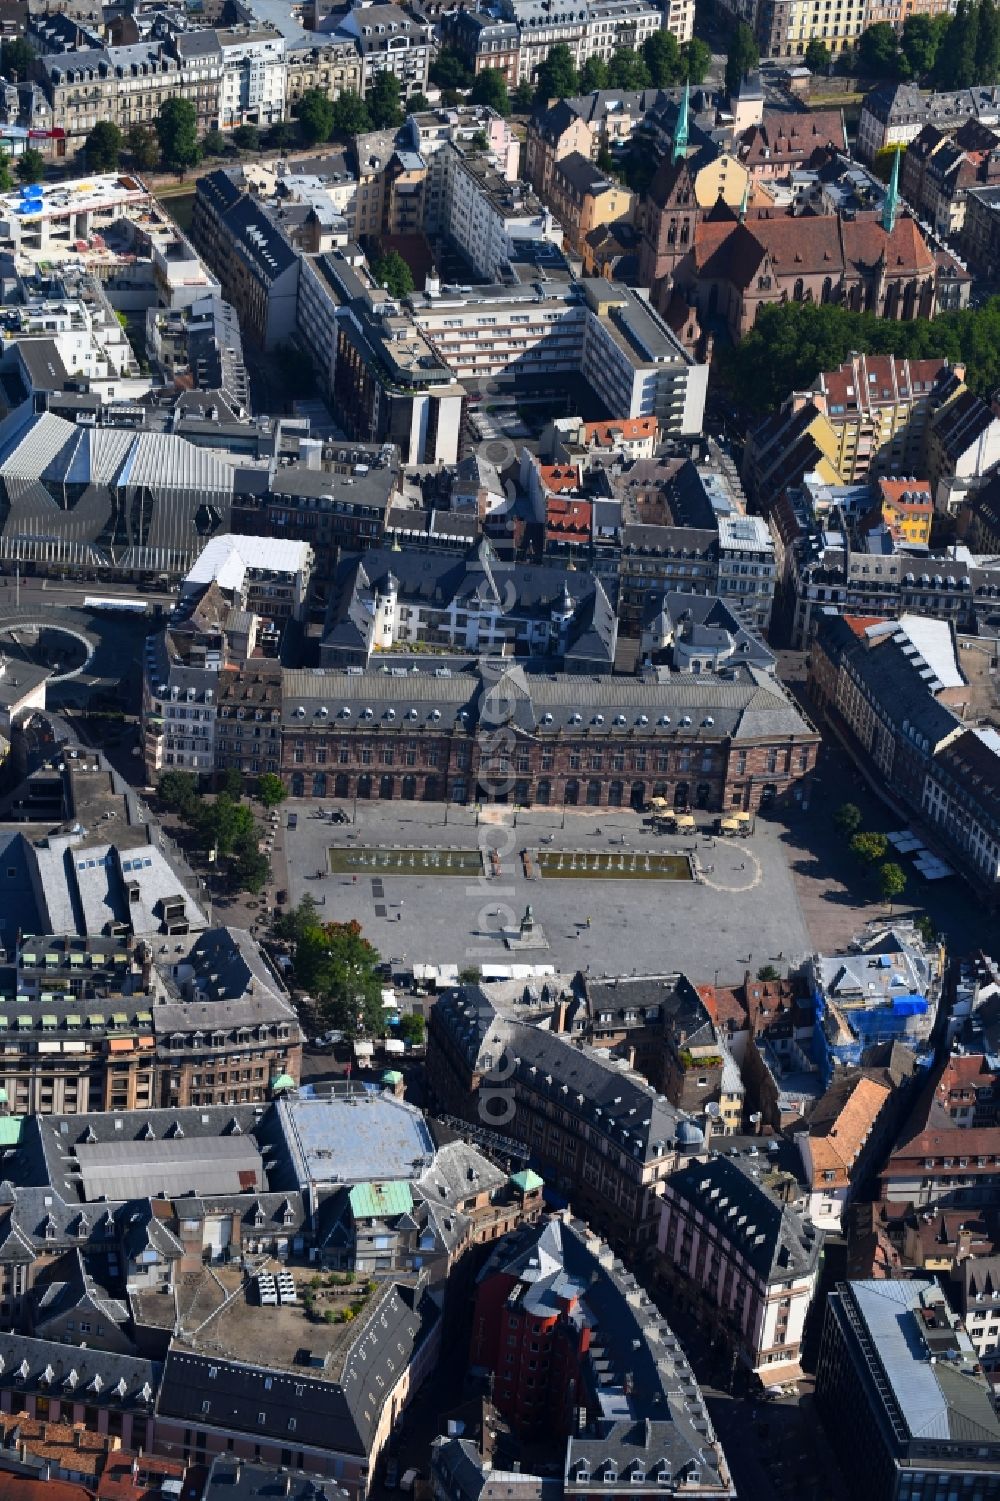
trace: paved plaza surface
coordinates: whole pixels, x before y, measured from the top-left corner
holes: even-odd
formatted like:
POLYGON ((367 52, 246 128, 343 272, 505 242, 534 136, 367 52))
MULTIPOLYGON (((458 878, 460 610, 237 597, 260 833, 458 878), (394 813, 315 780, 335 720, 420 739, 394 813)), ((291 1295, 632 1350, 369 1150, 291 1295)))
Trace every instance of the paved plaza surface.
POLYGON ((731 978, 770 962, 783 966, 802 959, 811 947, 794 883, 781 845, 781 828, 759 819, 754 837, 734 841, 712 838, 706 830, 695 837, 656 836, 642 816, 623 809, 585 811, 486 809, 477 817, 476 809, 421 803, 357 803, 356 824, 335 825, 316 816, 316 803, 296 800, 284 804, 282 823, 297 813, 297 827, 282 830, 291 902, 308 893, 321 903, 325 918, 342 921, 355 918, 384 957, 403 963, 538 963, 596 974, 651 973, 683 969, 698 979, 731 978), (705 876, 704 882, 602 877, 527 879, 519 854, 525 848, 614 854, 696 852, 705 876), (497 849, 502 873, 490 879, 432 874, 405 875, 392 868, 350 875, 329 873, 330 846, 366 849, 497 849), (548 946, 511 952, 504 943, 503 930, 516 927, 529 904, 548 946))

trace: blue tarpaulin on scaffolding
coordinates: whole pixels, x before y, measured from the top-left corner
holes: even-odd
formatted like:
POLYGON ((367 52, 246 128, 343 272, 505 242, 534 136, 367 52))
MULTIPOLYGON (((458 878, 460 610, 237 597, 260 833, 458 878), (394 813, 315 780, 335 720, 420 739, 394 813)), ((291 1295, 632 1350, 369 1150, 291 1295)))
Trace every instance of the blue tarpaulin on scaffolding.
POLYGON ((928 1009, 928 1004, 925 998, 917 994, 909 994, 893 998, 892 1005, 893 1014, 898 1016, 924 1015, 928 1009))

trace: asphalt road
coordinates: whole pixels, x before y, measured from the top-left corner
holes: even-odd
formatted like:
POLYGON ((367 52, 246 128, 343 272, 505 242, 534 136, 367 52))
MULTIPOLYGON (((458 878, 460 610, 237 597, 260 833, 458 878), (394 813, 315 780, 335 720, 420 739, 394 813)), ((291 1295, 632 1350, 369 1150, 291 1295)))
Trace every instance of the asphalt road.
POLYGON ((168 608, 175 602, 176 595, 169 591, 141 591, 127 583, 103 581, 99 579, 85 581, 30 577, 22 574, 18 581, 16 575, 2 574, 0 578, 0 611, 15 607, 21 608, 43 601, 49 606, 80 608, 87 597, 118 598, 125 600, 142 600, 152 606, 159 603, 168 608))

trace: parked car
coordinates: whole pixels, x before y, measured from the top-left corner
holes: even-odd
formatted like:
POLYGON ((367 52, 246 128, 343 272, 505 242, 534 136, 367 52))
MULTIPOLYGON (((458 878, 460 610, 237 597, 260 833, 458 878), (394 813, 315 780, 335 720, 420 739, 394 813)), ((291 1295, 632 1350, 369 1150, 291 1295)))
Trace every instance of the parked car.
POLYGON ((287 828, 294 829, 297 827, 298 818, 297 813, 289 812, 287 819, 287 828))

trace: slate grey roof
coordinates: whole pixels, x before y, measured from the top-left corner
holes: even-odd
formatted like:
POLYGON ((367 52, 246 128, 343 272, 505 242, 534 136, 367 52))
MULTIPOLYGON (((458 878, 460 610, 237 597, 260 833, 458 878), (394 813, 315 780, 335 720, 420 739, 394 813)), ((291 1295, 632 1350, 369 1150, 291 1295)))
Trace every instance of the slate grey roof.
POLYGON ((472 1068, 498 1067, 502 1055, 514 1062, 514 1072, 532 1094, 550 1094, 554 1104, 578 1118, 582 1127, 609 1137, 616 1145, 643 1160, 658 1159, 675 1140, 683 1115, 621 1061, 590 1047, 578 1047, 567 1037, 516 1019, 492 1003, 488 987, 468 986, 444 995, 434 1006, 434 1020, 448 1030, 453 1046, 472 1068))
POLYGON ((344 559, 338 569, 329 604, 322 645, 324 649, 368 647, 372 639, 375 593, 385 593, 389 575, 395 577, 399 602, 445 612, 450 608, 496 610, 512 625, 525 621, 550 623, 566 592, 573 611, 566 654, 591 659, 597 671, 603 663, 609 670, 614 659, 617 624, 602 583, 591 575, 543 565, 511 566, 500 562, 485 540, 459 558, 449 554, 381 549, 344 559))
MULTIPOLYGON (((286 1435, 293 1418, 296 1443, 331 1452, 367 1456, 381 1419, 385 1399, 439 1318, 439 1309, 422 1287, 389 1283, 337 1343, 322 1377, 306 1364, 292 1371, 240 1364, 200 1350, 196 1334, 176 1340, 167 1357, 156 1407, 160 1417, 253 1434, 261 1432, 260 1412, 265 1412, 267 1431, 286 1435), (207 1417, 202 1403, 210 1403, 207 1417)), ((321 1349, 324 1337, 317 1334, 317 1344, 321 1349)), ((211 1325, 205 1339, 211 1347, 211 1325)))
POLYGON ((569 1437, 566 1461, 566 1477, 578 1478, 581 1464, 593 1474, 599 1463, 626 1454, 642 1463, 644 1474, 662 1464, 665 1468, 664 1483, 679 1483, 693 1464, 701 1470, 703 1484, 727 1494, 723 1458, 699 1389, 680 1345, 650 1298, 582 1222, 553 1219, 501 1240, 478 1278, 481 1286, 497 1271, 514 1278, 523 1289, 522 1300, 528 1310, 590 1328, 590 1344, 583 1359, 582 1380, 589 1410, 598 1414, 592 1428, 569 1437))
POLYGON ((173 1033, 208 1032, 217 1028, 253 1027, 280 1021, 290 1026, 292 1042, 299 1037, 298 1021, 283 985, 269 965, 252 935, 242 929, 222 927, 203 932, 178 967, 185 976, 190 965, 194 976, 184 987, 187 998, 161 1001, 154 1006, 153 1016, 158 1038, 173 1033))
POLYGON ((682 973, 664 975, 622 976, 606 980, 584 975, 582 983, 582 997, 592 1022, 597 1020, 600 1014, 610 1012, 616 1023, 623 1022, 625 1011, 635 1011, 643 1022, 668 1021, 677 1033, 683 1032, 690 1046, 717 1043, 718 1036, 705 1005, 691 981, 682 973))
POLYGON ((307 727, 323 721, 339 731, 383 720, 423 727, 442 720, 444 727, 458 723, 472 734, 484 707, 489 709, 491 725, 507 723, 540 739, 566 731, 623 739, 638 728, 657 739, 754 741, 778 737, 816 737, 780 684, 751 666, 744 681, 728 681, 715 676, 675 675, 665 682, 582 674, 532 675, 520 667, 482 661, 477 672, 443 675, 402 671, 393 674, 370 669, 357 674, 339 670, 288 670, 283 673, 283 724, 307 727))
POLYGON ((52 933, 108 933, 115 924, 125 925, 138 937, 155 935, 166 931, 163 903, 178 897, 183 898, 185 919, 192 930, 206 926, 207 919, 172 866, 165 852, 152 843, 127 849, 112 841, 91 842, 85 836, 70 834, 49 837, 44 844, 31 846, 32 882, 42 910, 41 928, 52 933))
POLYGON ((275 1501, 279 1495, 285 1501, 347 1501, 347 1493, 332 1480, 292 1473, 288 1476, 278 1476, 273 1468, 234 1459, 227 1455, 219 1455, 213 1460, 201 1501, 275 1501))
POLYGON ((457 1139, 438 1148, 433 1164, 427 1168, 417 1182, 416 1187, 432 1204, 454 1208, 468 1198, 480 1193, 490 1193, 504 1187, 509 1176, 469 1143, 457 1139))
POLYGON ((749 1157, 714 1156, 706 1162, 691 1162, 672 1173, 667 1180, 670 1192, 700 1212, 723 1240, 731 1244, 744 1262, 753 1268, 765 1281, 779 1284, 814 1273, 818 1263, 822 1237, 798 1212, 784 1203, 755 1177, 756 1160, 749 1157))
POLYGON ((79 1164, 74 1159, 77 1146, 129 1142, 136 1143, 198 1141, 206 1143, 234 1135, 253 1144, 266 1126, 272 1111, 259 1116, 252 1105, 215 1105, 187 1108, 97 1112, 64 1116, 28 1116, 13 1167, 4 1170, 19 1185, 17 1192, 20 1197, 27 1187, 52 1188, 78 1212, 82 1196, 79 1164))
POLYGON ((721 597, 667 589, 661 594, 650 590, 646 597, 642 622, 643 630, 661 625, 666 630, 677 633, 693 644, 724 646, 728 637, 737 658, 769 672, 774 670, 776 658, 755 633, 747 629, 721 597))
POLYGON ((0 1389, 34 1390, 69 1396, 96 1406, 150 1408, 156 1392, 162 1368, 157 1362, 97 1349, 78 1347, 8 1332, 0 1332, 0 1389))
POLYGON ((900 643, 890 638, 871 650, 859 640, 842 617, 823 616, 819 621, 818 636, 824 647, 842 659, 849 660, 849 669, 864 685, 873 702, 889 719, 901 735, 903 721, 907 722, 934 747, 963 730, 962 722, 954 712, 934 697, 900 643))

